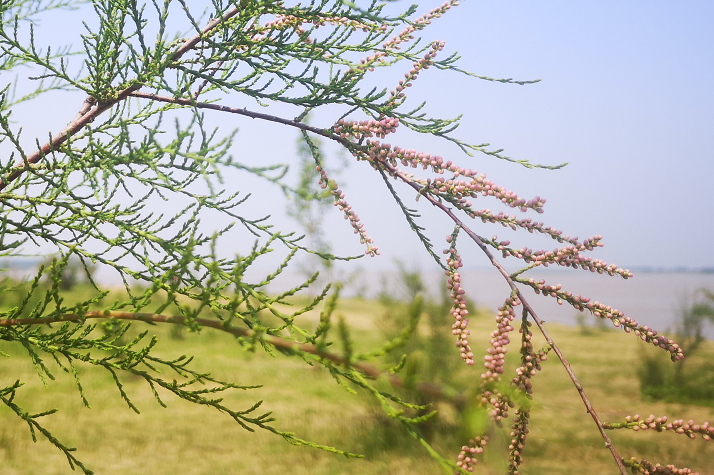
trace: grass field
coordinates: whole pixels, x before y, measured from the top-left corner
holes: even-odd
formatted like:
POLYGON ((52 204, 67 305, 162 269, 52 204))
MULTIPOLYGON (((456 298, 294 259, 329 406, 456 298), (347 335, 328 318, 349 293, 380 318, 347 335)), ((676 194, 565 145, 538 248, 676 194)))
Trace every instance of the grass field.
MULTIPOLYGON (((244 352, 230 335, 209 329, 172 338, 168 325, 149 327, 138 323, 132 330, 149 329, 161 336, 157 352, 165 356, 194 355, 194 367, 239 384, 263 384, 263 388, 236 392, 226 398, 232 407, 247 408, 260 399, 276 418, 275 427, 294 432, 306 439, 366 455, 364 459, 349 459, 309 448, 291 446, 279 437, 266 432, 249 433, 218 411, 192 405, 162 393, 168 409, 158 406, 145 382, 137 378, 124 378, 125 389, 142 412, 138 416, 123 403, 108 373, 94 368, 81 367, 81 378, 92 409, 84 408, 71 376, 56 370, 57 379, 45 388, 20 347, 0 341, 0 349, 11 356, 0 360, 0 388, 20 379, 26 383, 19 391, 15 402, 35 413, 55 407, 60 411, 42 421, 59 439, 78 448, 77 456, 98 474, 314 474, 442 474, 437 464, 397 425, 384 418, 364 394, 353 395, 335 383, 327 371, 311 368, 297 358, 244 352)), ((585 335, 576 327, 549 325, 551 335, 567 356, 603 421, 617 422, 635 413, 714 422, 714 408, 641 401, 636 371, 642 353, 656 350, 619 331, 595 331, 585 335)), ((534 379, 535 400, 522 474, 616 474, 616 469, 578 395, 558 361, 552 356, 534 379)), ((689 467, 703 473, 714 473, 714 443, 668 433, 613 431, 609 432, 622 456, 689 467)), ((0 409, 0 474, 73 474, 62 453, 42 438, 33 444, 26 424, 3 405, 0 409)), ((377 322, 383 313, 378 303, 369 301, 345 300, 339 306, 352 328, 356 340, 377 344, 381 337, 377 322)), ((463 423, 459 426, 454 409, 440 403, 439 429, 433 444, 447 454, 457 454, 462 441, 463 423)), ((484 348, 493 326, 493 317, 483 314, 472 320, 473 348, 484 348)), ((479 466, 483 473, 504 473, 496 441, 485 463, 479 466)), ((463 366, 455 377, 461 388, 478 385, 480 370, 463 366)), ((687 365, 705 365, 705 357, 714 355, 714 345, 709 342, 687 365)))

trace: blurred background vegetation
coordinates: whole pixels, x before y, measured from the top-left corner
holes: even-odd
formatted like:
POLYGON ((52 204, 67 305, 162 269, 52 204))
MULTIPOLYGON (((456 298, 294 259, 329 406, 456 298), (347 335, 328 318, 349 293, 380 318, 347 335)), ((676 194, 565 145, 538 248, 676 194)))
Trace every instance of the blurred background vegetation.
MULTIPOLYGON (((55 371, 56 379, 47 381, 48 392, 18 344, 0 342, 0 349, 9 356, 1 358, 0 377, 9 384, 18 377, 28 383, 17 393, 21 403, 31 410, 60 409, 44 421, 48 428, 78 448, 83 459, 99 474, 225 473, 358 474, 439 474, 439 468, 418 443, 364 394, 353 394, 334 382, 328 372, 285 357, 243 351, 232 336, 206 328, 196 334, 176 325, 160 325, 149 328, 161 338, 156 353, 166 357, 196 356, 196 366, 218 377, 248 385, 268 381, 261 389, 230 395, 232 403, 246 405, 263 398, 265 408, 274 412, 277 427, 293 431, 305 438, 365 455, 365 460, 352 460, 315 450, 289 446, 281 438, 265 433, 247 433, 223 415, 162 394, 170 410, 159 407, 143 380, 127 377, 121 382, 141 411, 140 417, 123 404, 110 377, 95 368, 80 368, 84 389, 92 408, 84 409, 72 376, 55 371)), ((439 299, 422 298, 426 292, 418 270, 399 263, 397 277, 383 280, 382 292, 376 300, 342 299, 337 310, 352 329, 357 352, 368 350, 394 338, 411 325, 417 326, 406 346, 388 356, 379 384, 411 402, 430 405, 430 410, 408 415, 423 415, 435 408, 439 413, 420 425, 421 432, 438 450, 453 451, 480 429, 484 415, 474 397, 480 382, 480 367, 470 368, 460 362, 451 337, 448 294, 439 299), (394 386, 388 369, 399 368, 399 386, 394 386)), ((714 419, 714 344, 701 336, 703 327, 714 318, 712 293, 701 291, 680 309, 677 332, 687 355, 686 364, 674 364, 650 345, 638 344, 631 335, 594 326, 583 319, 578 326, 549 325, 551 333, 566 354, 603 420, 617 422, 636 413, 690 417, 698 423, 714 419)), ((522 474, 613 473, 611 457, 558 360, 551 358, 533 380, 536 397, 522 474)), ((26 424, 3 406, 0 410, 0 474, 71 474, 62 454, 44 440, 38 441, 44 456, 38 457, 26 424)), ((623 457, 634 456, 686 466, 707 473, 714 456, 714 444, 669 433, 618 431, 611 434, 623 457)), ((79 301, 90 294, 89 278, 94 270, 71 262, 63 279, 62 298, 79 301)), ((0 309, 25 305, 24 316, 43 302, 23 298, 31 286, 47 286, 47 282, 21 282, 5 279, 1 284, 16 291, 1 293, 0 309)), ((474 348, 485 348, 495 323, 487 310, 471 307, 474 348)), ((481 473, 504 473, 504 453, 498 453, 509 431, 495 431, 481 473)), ((122 338, 129 340, 149 326, 134 323, 122 338)), ((111 320, 97 328, 105 332, 122 332, 122 326, 111 320)), ((304 324, 318 325, 317 311, 305 316, 304 324)), ((512 369, 519 363, 517 351, 507 354, 512 369)), ((105 304, 120 297, 121 289, 104 297, 105 304)))
POLYGON ((714 407, 714 365, 711 359, 711 355, 706 353, 707 343, 703 335, 705 325, 714 323, 714 294, 706 289, 698 289, 691 298, 682 299, 680 303, 674 329, 676 340, 682 348, 687 358, 672 366, 667 357, 663 360, 659 354, 643 353, 638 371, 642 394, 646 399, 714 407))

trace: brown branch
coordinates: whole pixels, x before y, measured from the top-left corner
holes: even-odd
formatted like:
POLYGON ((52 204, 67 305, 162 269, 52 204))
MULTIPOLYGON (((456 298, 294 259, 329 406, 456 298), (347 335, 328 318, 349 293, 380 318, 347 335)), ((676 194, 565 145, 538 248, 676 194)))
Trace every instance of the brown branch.
MULTIPOLYGON (((209 78, 206 78, 199 86, 192 96, 195 101, 199 97, 203 90, 209 83, 209 78)), ((249 21, 243 29, 244 33, 251 29, 256 22, 257 22, 259 17, 254 17, 249 21)), ((209 74, 210 77, 214 77, 218 70, 224 65, 225 61, 220 61, 218 64, 209 74)), ((243 6, 243 4, 240 5, 243 6)))
POLYGON ((37 163, 45 156, 57 150, 60 145, 67 141, 69 137, 77 133, 90 123, 99 115, 121 101, 129 97, 130 93, 140 88, 142 84, 135 84, 119 92, 116 99, 102 103, 97 103, 94 98, 88 97, 84 102, 82 107, 76 117, 63 131, 52 137, 52 139, 21 161, 16 163, 14 171, 4 177, 0 178, 0 191, 4 189, 8 184, 16 179, 28 170, 29 166, 37 163))
POLYGON ((197 45, 203 38, 205 34, 216 28, 219 24, 237 15, 241 11, 237 8, 233 7, 222 15, 220 18, 211 19, 202 30, 191 38, 184 41, 182 45, 171 57, 171 61, 175 61, 179 59, 187 52, 197 45))
POLYGON ((282 124, 308 131, 337 141, 345 145, 355 145, 333 133, 328 130, 308 125, 301 122, 272 115, 248 110, 245 108, 236 108, 214 103, 199 102, 191 99, 176 98, 154 94, 136 91, 131 93, 131 96, 146 99, 162 102, 218 111, 241 115, 255 119, 259 119, 282 124))
MULTIPOLYGON (((193 320, 203 327, 208 327, 229 333, 236 336, 249 338, 257 336, 261 341, 277 348, 298 353, 308 353, 330 361, 339 365, 355 369, 369 377, 375 379, 385 373, 373 364, 362 362, 347 361, 340 355, 322 350, 314 345, 307 343, 300 343, 264 333, 259 334, 253 330, 231 326, 226 322, 202 318, 193 320)), ((55 317, 4 319, 0 319, 0 327, 8 327, 20 325, 30 325, 63 322, 75 322, 87 319, 96 319, 111 318, 119 320, 137 321, 157 323, 168 323, 182 325, 186 325, 186 319, 181 316, 173 316, 157 314, 113 311, 91 311, 83 314, 70 313, 55 317)), ((434 401, 443 400, 452 404, 458 408, 463 408, 468 401, 464 395, 451 396, 445 393, 440 386, 425 381, 416 385, 417 391, 434 401)), ((388 377, 391 385, 397 387, 406 387, 405 381, 399 375, 393 374, 388 377)))
POLYGON ((87 96, 82 106, 75 117, 69 125, 70 125, 80 120, 83 116, 87 114, 92 107, 97 103, 96 99, 91 96, 87 96))
MULTIPOLYGON (((90 96, 86 98, 82 106, 75 117, 64 130, 56 135, 34 152, 15 164, 15 170, 4 177, 0 177, 0 191, 30 168, 29 166, 40 162, 44 156, 53 152, 71 136, 77 133, 94 120, 98 116, 115 105, 119 103, 141 88, 143 84, 137 83, 118 92, 113 100, 98 103, 96 99, 90 96)), ((185 41, 171 57, 171 61, 176 61, 197 44, 203 37, 207 33, 224 21, 238 14, 240 10, 233 7, 220 17, 210 20, 200 33, 185 41)))

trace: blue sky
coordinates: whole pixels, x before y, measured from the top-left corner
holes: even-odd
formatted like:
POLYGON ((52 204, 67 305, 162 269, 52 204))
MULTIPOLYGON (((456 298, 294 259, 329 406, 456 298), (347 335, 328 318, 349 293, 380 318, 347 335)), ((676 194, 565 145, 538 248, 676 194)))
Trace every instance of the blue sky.
MULTIPOLYGON (((589 2, 465 1, 423 32, 424 38, 446 40, 443 56, 459 50, 462 68, 485 76, 543 80, 536 85, 520 86, 486 82, 454 73, 430 70, 421 75, 409 92, 414 104, 427 99, 430 114, 446 117, 465 114, 456 136, 472 143, 488 142, 513 157, 546 164, 570 163, 561 171, 531 170, 485 156, 466 157, 451 144, 402 134, 386 141, 405 147, 418 147, 486 173, 489 178, 529 199, 536 194, 548 199, 544 213, 537 218, 581 238, 602 233, 605 244, 594 256, 623 266, 714 267, 712 204, 714 200, 714 27, 714 2, 608 1, 589 2)), ((337 179, 383 254, 361 264, 372 269, 392 268, 394 259, 422 263, 424 269, 434 268, 378 178, 365 163, 353 164, 337 179)), ((227 130, 239 128, 234 156, 250 163, 294 163, 296 131, 244 118, 215 115, 209 119, 227 130)), ((58 130, 72 118, 83 96, 58 94, 51 112, 37 116, 35 102, 17 110, 15 120, 31 117, 24 134, 27 140, 58 130)), ((238 180, 235 185, 257 194, 249 213, 272 213, 274 222, 286 222, 288 228, 299 229, 284 212, 285 202, 275 190, 238 180)), ((61 12, 43 21, 44 37, 79 44, 82 18, 84 12, 61 12)), ((335 253, 355 255, 364 251, 336 209, 325 216, 325 225, 335 253)), ((408 206, 418 206, 439 250, 453 226, 421 202, 417 204, 403 187, 408 206)), ((472 227, 480 234, 511 239, 514 245, 553 248, 554 244, 523 233, 512 235, 502 229, 476 222, 472 227)), ((467 267, 487 265, 474 246, 464 242, 463 255, 467 267)), ((329 126, 334 118, 328 114, 315 114, 314 125, 329 126)), ((231 242, 223 245, 222 252, 245 252, 242 245, 231 242)), ((499 209, 496 204, 481 198, 474 205, 499 209)), ((395 11, 408 7, 401 1, 388 5, 395 11)), ((437 5, 422 3, 419 13, 437 5)), ((403 72, 398 66, 394 72, 398 78, 403 72)))

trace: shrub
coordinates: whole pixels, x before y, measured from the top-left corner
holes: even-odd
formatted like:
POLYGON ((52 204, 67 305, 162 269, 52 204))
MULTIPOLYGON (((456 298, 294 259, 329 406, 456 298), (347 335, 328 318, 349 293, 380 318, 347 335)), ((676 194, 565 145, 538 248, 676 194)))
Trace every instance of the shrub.
MULTIPOLYGON (((644 353, 638 373, 642 395, 648 398, 674 403, 696 404, 710 406, 714 405, 714 375, 707 357, 704 362, 699 362, 694 366, 687 364, 685 373, 685 360, 678 361, 673 367, 658 355, 644 353)), ((699 289, 694 295, 693 302, 681 303, 675 325, 675 331, 681 347, 689 358, 698 354, 705 339, 703 335, 705 324, 714 322, 714 308, 710 302, 714 302, 714 295, 705 289, 699 289)))
MULTIPOLYGON (((675 362, 684 356, 679 345, 612 308, 551 283, 526 277, 527 270, 552 264, 629 279, 630 271, 585 255, 603 244, 601 235, 579 239, 520 213, 542 213, 546 201, 538 196, 527 199, 451 159, 382 140, 404 129, 448 140, 467 154, 479 153, 529 168, 544 167, 512 158, 488 146, 468 143, 453 135, 459 118, 434 118, 407 101, 407 92, 429 68, 467 74, 483 80, 522 85, 533 82, 477 76, 459 69, 456 54, 444 53, 445 43, 420 36, 459 2, 450 0, 418 17, 414 7, 398 16, 387 16, 381 4, 362 8, 343 0, 290 5, 280 1, 213 0, 203 16, 186 2, 140 3, 134 0, 94 0, 80 48, 41 44, 36 20, 58 10, 80 6, 72 0, 2 2, 0 71, 33 75, 20 82, 19 93, 7 82, 0 96, 0 135, 10 152, 1 164, 2 256, 16 256, 51 247, 60 257, 24 288, 22 302, 0 314, 0 341, 22 347, 43 380, 53 380, 56 367, 75 376, 79 394, 88 406, 77 367, 94 366, 107 372, 116 383, 119 396, 132 410, 139 411, 121 385, 125 377, 143 380, 161 405, 163 393, 219 411, 245 429, 271 432, 296 445, 306 445, 352 457, 356 454, 305 440, 276 426, 270 413, 260 413, 260 403, 235 408, 219 396, 232 391, 253 389, 194 369, 190 358, 166 359, 154 352, 157 339, 144 332, 126 343, 126 322, 181 325, 195 332, 212 329, 232 333, 245 350, 283 353, 326 368, 341 385, 363 389, 449 472, 472 472, 494 431, 506 423, 509 474, 519 472, 530 416, 531 380, 550 354, 564 365, 619 471, 662 472, 648 461, 621 457, 605 429, 664 429, 709 439, 708 424, 690 426, 632 417, 620 423, 602 423, 568 362, 525 295, 525 288, 606 320, 669 354, 675 362), (409 325, 394 339, 371 351, 359 352, 345 321, 332 322, 338 296, 330 284, 306 301, 295 296, 316 281, 317 275, 276 296, 265 290, 300 252, 329 260, 357 258, 333 256, 325 247, 305 245, 299 236, 282 231, 265 216, 253 216, 242 207, 248 197, 235 190, 232 179, 240 171, 286 194, 302 193, 285 183, 286 166, 250 166, 231 157, 235 133, 222 134, 208 127, 205 114, 241 116, 299 131, 312 156, 320 189, 315 198, 330 197, 370 257, 380 252, 327 166, 315 138, 336 144, 358 161, 373 167, 376 182, 360 186, 386 186, 428 255, 442 268, 447 279, 452 344, 457 346, 455 359, 471 367, 479 358, 470 343, 469 309, 459 272, 463 239, 479 247, 511 289, 500 308, 475 391, 486 425, 463 442, 458 456, 440 454, 418 430, 432 409, 379 389, 375 380, 394 367, 387 356, 407 343, 415 325, 409 325), (13 119, 13 110, 22 103, 46 111, 50 95, 72 91, 86 96, 63 130, 26 146, 13 119), (91 295, 70 303, 60 291, 69 259, 110 269, 124 282, 125 296, 105 304, 109 291, 94 281, 91 295), (557 243, 555 250, 535 250, 478 234, 468 220, 536 233, 557 243), (413 197, 435 208, 453 223, 442 255, 433 247, 418 213, 404 201, 413 197), (288 254, 275 271, 255 280, 246 276, 275 247, 288 254), (257 240, 237 256, 218 255, 218 242, 235 240, 238 227, 257 240), (404 78, 387 87, 371 87, 373 70, 397 70, 404 78), (514 373, 506 376, 505 356, 517 327, 520 362, 514 373), (513 213, 498 213, 472 205, 477 196, 510 207, 513 213), (323 309, 316 329, 301 324, 301 317, 322 303, 323 309), (326 124, 309 126, 304 119, 318 109, 334 115, 326 124), (495 256, 523 261, 525 268, 509 274, 495 256), (108 333, 95 332, 95 321, 111 321, 108 333), (532 339, 536 327, 547 345, 537 349, 532 339), (205 233, 201 220, 219 223, 215 232, 205 233), (270 106, 258 112, 249 103, 270 106)), ((90 473, 73 449, 41 423, 53 410, 32 414, 20 406, 21 381, 0 388, 0 401, 28 425, 33 435, 45 438, 66 455, 70 464, 90 473)), ((390 379, 397 386, 404 385, 407 375, 390 379)))

